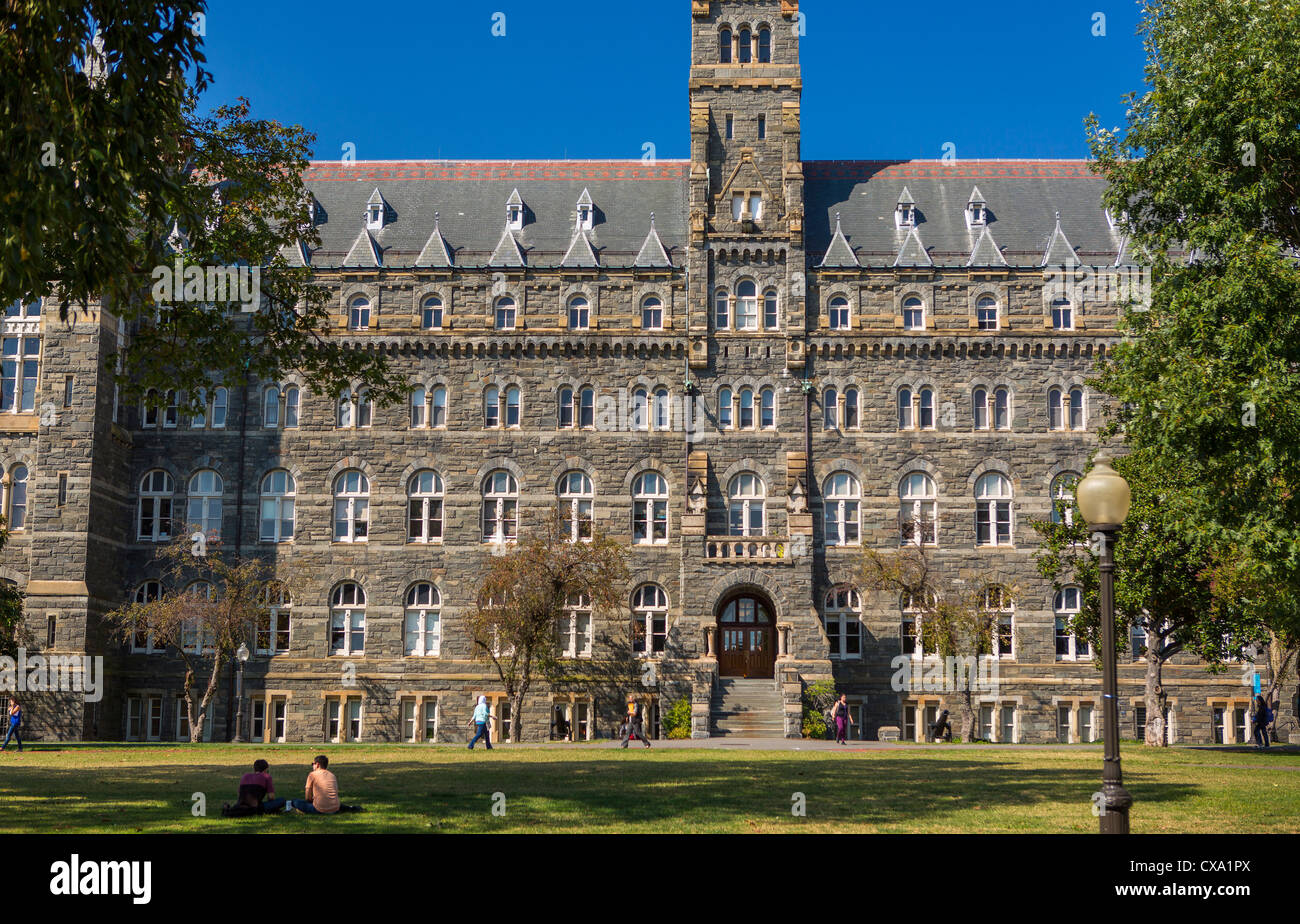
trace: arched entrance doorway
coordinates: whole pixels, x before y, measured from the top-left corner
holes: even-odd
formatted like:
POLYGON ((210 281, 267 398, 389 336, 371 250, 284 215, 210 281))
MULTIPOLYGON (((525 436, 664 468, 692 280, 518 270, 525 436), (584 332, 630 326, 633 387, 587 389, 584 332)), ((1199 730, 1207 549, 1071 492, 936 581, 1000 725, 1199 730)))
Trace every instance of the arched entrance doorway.
POLYGON ((725 677, 772 678, 774 674, 776 644, 773 608, 766 598, 752 592, 743 592, 727 598, 717 612, 719 676, 725 677))

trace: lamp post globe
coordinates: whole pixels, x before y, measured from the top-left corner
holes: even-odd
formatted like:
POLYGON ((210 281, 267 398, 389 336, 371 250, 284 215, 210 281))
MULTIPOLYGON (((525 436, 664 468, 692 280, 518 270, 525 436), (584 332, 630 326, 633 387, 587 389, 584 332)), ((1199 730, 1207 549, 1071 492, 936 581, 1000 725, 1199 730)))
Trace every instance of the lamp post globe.
POLYGON ((1104 449, 1096 454, 1092 468, 1076 487, 1076 503, 1095 540, 1100 538, 1099 583, 1099 608, 1103 670, 1103 709, 1104 751, 1103 782, 1099 809, 1100 832, 1104 834, 1129 834, 1129 811, 1133 802, 1131 794, 1123 788, 1119 746, 1117 676, 1117 659, 1115 645, 1114 592, 1114 539, 1131 508, 1131 489, 1124 479, 1111 465, 1111 456, 1104 449))

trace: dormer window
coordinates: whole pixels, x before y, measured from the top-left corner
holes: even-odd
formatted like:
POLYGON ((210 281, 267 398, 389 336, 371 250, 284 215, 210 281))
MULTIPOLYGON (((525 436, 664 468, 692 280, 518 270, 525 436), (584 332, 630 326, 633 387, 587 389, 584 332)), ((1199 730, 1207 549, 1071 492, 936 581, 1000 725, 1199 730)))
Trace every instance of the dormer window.
POLYGON ((588 190, 584 190, 577 204, 577 230, 582 231, 588 231, 592 230, 594 222, 594 205, 588 190))
POLYGON ((896 208, 896 224, 898 228, 909 228, 916 226, 916 213, 914 204, 909 202, 899 202, 896 208))
POLYGON ((986 203, 978 187, 974 187, 965 209, 965 216, 968 230, 986 226, 987 222, 987 208, 986 203))
POLYGON ((507 204, 507 225, 510 230, 515 231, 522 230, 524 221, 524 205, 517 189, 512 192, 507 204))
POLYGON ((366 229, 371 230, 380 230, 384 227, 385 211, 385 202, 377 187, 367 202, 365 217, 366 217, 366 229))

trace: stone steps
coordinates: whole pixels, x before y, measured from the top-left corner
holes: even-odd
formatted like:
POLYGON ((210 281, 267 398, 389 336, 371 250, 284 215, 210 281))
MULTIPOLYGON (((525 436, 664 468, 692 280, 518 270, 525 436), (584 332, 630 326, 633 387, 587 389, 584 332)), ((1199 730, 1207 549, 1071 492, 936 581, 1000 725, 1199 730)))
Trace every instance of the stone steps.
POLYGON ((714 689, 711 707, 711 736, 719 737, 730 736, 753 738, 783 738, 785 733, 783 700, 772 679, 718 679, 714 689))

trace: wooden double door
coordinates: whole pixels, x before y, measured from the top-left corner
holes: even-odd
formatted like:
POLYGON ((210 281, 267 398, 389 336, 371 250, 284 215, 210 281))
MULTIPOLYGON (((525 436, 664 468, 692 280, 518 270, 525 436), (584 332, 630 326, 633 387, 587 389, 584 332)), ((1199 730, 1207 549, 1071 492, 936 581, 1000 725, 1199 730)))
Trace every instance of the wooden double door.
POLYGON ((723 608, 718 617, 718 664, 720 677, 773 678, 776 650, 775 628, 771 608, 762 598, 751 595, 743 595, 731 599, 723 608))

